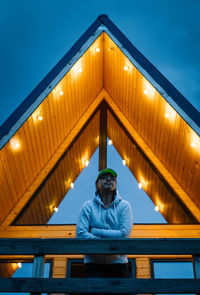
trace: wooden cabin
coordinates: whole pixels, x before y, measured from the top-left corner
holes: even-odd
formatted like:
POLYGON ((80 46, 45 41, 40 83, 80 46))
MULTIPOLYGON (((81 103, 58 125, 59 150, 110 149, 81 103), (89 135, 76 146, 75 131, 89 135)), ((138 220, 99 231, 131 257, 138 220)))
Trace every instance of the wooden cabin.
MULTIPOLYGON (((106 15, 101 15, 96 20, 43 80, 21 104, 0 128, 0 162, 0 256, 1 261, 0 268, 0 293, 7 286, 7 290, 12 290, 5 277, 11 277, 17 268, 17 262, 32 261, 36 254, 34 265, 38 266, 38 255, 43 254, 43 260, 52 262, 52 278, 76 277, 80 272, 83 251, 93 251, 95 244, 100 251, 98 242, 90 247, 90 242, 86 240, 82 254, 75 238, 75 225, 46 225, 50 218, 78 176, 85 167, 95 151, 99 146, 99 171, 107 166, 107 136, 111 139, 114 146, 134 176, 160 211, 169 224, 161 225, 134 225, 129 243, 155 243, 155 247, 136 250, 127 246, 127 252, 133 263, 130 267, 130 272, 138 279, 153 279, 151 261, 157 259, 194 261, 195 275, 198 279, 200 246, 199 238, 200 227, 200 114, 162 74, 140 53, 106 15), (61 244, 68 239, 70 245, 77 245, 79 251, 67 248, 61 252, 54 246, 51 251, 45 248, 47 252, 43 253, 42 246, 39 253, 26 243, 33 245, 45 245, 46 239, 60 239, 61 244), (161 244, 167 246, 160 249, 161 244)), ((114 242, 119 244, 114 251, 108 241, 103 252, 125 251, 125 241, 114 242)), ((194 292, 200 288, 199 279, 183 290, 194 292)), ((149 288, 136 289, 144 293, 153 290, 149 284, 149 288)), ((160 288, 159 293, 164 292, 160 288)))

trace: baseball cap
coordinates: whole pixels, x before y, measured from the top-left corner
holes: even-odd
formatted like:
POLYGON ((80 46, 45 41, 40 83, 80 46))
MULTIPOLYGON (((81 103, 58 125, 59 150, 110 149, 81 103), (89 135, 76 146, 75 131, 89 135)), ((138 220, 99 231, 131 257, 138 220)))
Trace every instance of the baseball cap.
POLYGON ((117 175, 117 174, 113 169, 109 168, 106 168, 102 170, 98 173, 97 180, 104 174, 110 174, 114 176, 116 179, 117 175))

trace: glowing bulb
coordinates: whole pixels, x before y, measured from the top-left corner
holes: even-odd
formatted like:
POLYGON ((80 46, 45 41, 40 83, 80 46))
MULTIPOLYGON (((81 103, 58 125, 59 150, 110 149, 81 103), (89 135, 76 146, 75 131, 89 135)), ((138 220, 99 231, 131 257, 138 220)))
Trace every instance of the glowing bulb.
POLYGON ((82 68, 80 68, 82 67, 78 68, 78 72, 82 73, 80 72, 82 72, 82 68))
POLYGON ((62 96, 64 92, 63 91, 59 91, 59 95, 62 96))
POLYGON ((170 117, 169 113, 165 113, 165 117, 168 118, 170 117))
POLYGON ((85 163, 86 168, 89 164, 89 161, 87 159, 85 162, 85 163))
POLYGON ((139 183, 138 186, 139 189, 143 188, 142 187, 142 183, 139 183))
POLYGON ((74 183, 70 183, 70 186, 73 190, 74 186, 74 183))
POLYGON ((38 114, 37 118, 40 122, 41 121, 43 120, 43 116, 39 115, 38 114))
POLYGON ((146 96, 148 93, 148 92, 145 88, 144 93, 146 96))
POLYGON ((95 48, 96 52, 100 52, 100 48, 96 48, 96 50, 95 48))
POLYGON ((108 141, 108 145, 112 145, 113 141, 112 143, 112 140, 109 139, 108 141))
POLYGON ((159 209, 159 206, 155 206, 155 210, 156 212, 159 211, 160 207, 159 209))
POLYGON ((54 211, 57 212, 58 212, 58 208, 56 207, 54 207, 54 211))
POLYGON ((128 69, 128 67, 126 66, 124 66, 124 70, 127 71, 128 69))
POLYGON ((10 142, 12 149, 16 150, 19 149, 20 145, 19 141, 15 138, 12 138, 10 141, 10 142))
POLYGON ((23 267, 22 266, 21 262, 19 262, 17 263, 18 267, 19 268, 23 267))
POLYGON ((125 167, 126 163, 126 160, 122 160, 122 163, 125 167))
POLYGON ((195 147, 196 146, 194 140, 191 144, 192 147, 195 147))

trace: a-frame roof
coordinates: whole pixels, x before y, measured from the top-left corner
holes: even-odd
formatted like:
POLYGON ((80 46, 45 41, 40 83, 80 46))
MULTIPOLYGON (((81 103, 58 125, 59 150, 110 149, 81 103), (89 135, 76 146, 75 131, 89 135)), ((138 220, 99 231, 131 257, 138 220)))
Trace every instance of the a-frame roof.
POLYGON ((46 223, 53 212, 52 205, 58 205, 70 187, 70 183, 77 177, 97 147, 99 134, 99 106, 103 100, 108 104, 108 135, 112 140, 120 155, 127 160, 127 165, 153 201, 160 206, 162 213, 169 222, 180 223, 196 223, 200 221, 200 175, 199 171, 200 161, 199 150, 200 114, 159 71, 139 52, 111 21, 107 16, 103 15, 96 20, 54 68, 24 101, 0 128, 1 148, 1 199, 0 208, 2 224, 7 225, 13 222, 20 223, 46 223), (38 214, 39 209, 46 214, 38 214), (47 216, 41 221, 41 215, 47 216))

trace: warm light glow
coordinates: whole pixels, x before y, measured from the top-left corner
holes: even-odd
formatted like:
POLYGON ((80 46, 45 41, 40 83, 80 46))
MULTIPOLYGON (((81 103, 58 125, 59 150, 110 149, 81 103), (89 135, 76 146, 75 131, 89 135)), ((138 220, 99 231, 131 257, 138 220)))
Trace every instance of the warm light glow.
POLYGON ((100 52, 100 48, 96 48, 95 50, 96 52, 100 52))
POLYGON ((168 118, 170 117, 169 113, 165 113, 165 117, 168 118))
POLYGON ((74 186, 74 183, 71 182, 70 185, 70 186, 73 190, 74 186))
POLYGON ((82 72, 82 68, 80 67, 76 70, 81 73, 82 72))
POLYGON ((196 149, 200 149, 200 139, 198 135, 194 132, 192 130, 191 137, 191 146, 196 149))
POLYGON ((60 92, 59 90, 59 95, 62 96, 64 92, 61 90, 60 92))
POLYGON ((124 66, 124 71, 128 71, 128 67, 126 66, 124 66))
POLYGON ((160 207, 159 209, 159 206, 155 206, 155 210, 156 212, 159 211, 160 207))
POLYGON ((10 141, 11 146, 13 150, 18 150, 20 148, 20 144, 19 140, 16 139, 18 138, 12 138, 10 141))
POLYGON ((41 121, 43 120, 43 116, 39 115, 38 114, 37 118, 40 122, 41 121))
POLYGON ((138 188, 141 189, 143 185, 142 185, 141 181, 138 185, 138 188))
POLYGON ((23 267, 22 266, 21 262, 19 262, 17 263, 18 267, 19 268, 23 267))
POLYGON ((108 140, 108 145, 112 145, 112 143, 113 143, 111 139, 108 140))
POLYGON ((146 80, 145 79, 143 88, 144 90, 144 94, 149 97, 153 97, 155 93, 155 88, 146 80))
POLYGON ((85 163, 86 168, 89 164, 89 161, 87 159, 85 162, 85 163))
POLYGON ((165 117, 172 122, 174 122, 176 117, 176 112, 167 102, 166 104, 166 108, 165 117))
POLYGON ((53 208, 55 212, 58 212, 58 208, 56 207, 53 208))
POLYGON ((122 160, 122 163, 125 167, 126 163, 126 160, 122 160))

